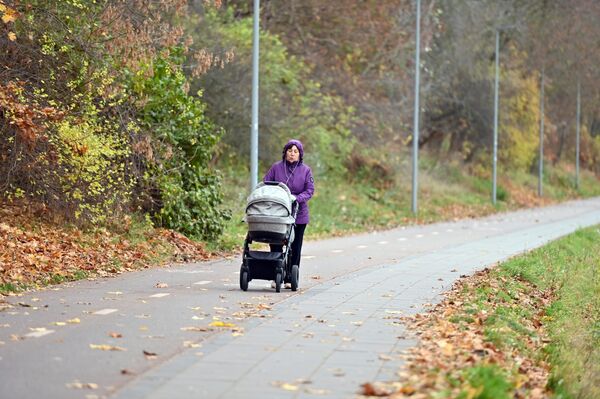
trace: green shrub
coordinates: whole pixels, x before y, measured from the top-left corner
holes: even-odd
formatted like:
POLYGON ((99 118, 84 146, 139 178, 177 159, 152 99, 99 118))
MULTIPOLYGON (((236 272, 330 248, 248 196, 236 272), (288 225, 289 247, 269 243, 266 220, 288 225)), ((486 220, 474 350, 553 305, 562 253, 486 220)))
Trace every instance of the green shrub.
POLYGON ((206 239, 214 238, 222 232, 224 221, 229 218, 229 211, 218 208, 222 202, 220 177, 208 167, 215 147, 223 130, 214 125, 205 115, 205 106, 199 97, 188 94, 185 89, 187 82, 181 68, 184 58, 182 49, 176 47, 168 54, 164 54, 156 58, 152 65, 147 65, 131 76, 131 89, 140 99, 143 105, 139 114, 141 129, 152 136, 153 152, 144 161, 146 169, 142 184, 146 188, 157 187, 159 191, 158 198, 153 198, 159 205, 151 214, 158 225, 174 229, 189 235, 206 239))

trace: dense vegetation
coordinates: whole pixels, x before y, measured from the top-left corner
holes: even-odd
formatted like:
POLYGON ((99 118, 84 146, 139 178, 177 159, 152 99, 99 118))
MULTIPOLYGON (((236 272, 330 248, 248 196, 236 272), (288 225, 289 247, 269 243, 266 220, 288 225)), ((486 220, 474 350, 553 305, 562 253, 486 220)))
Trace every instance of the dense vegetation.
MULTIPOLYGON (((214 241, 224 230, 231 205, 242 201, 247 192, 247 160, 249 151, 252 1, 123 0, 0 0, 0 53, 0 197, 12 202, 25 200, 41 214, 85 226, 97 226, 134 211, 156 224, 200 239, 214 241)), ((419 145, 423 151, 425 216, 432 220, 455 202, 463 207, 482 206, 485 212, 494 210, 480 204, 490 186, 495 31, 501 28, 500 171, 504 177, 498 199, 506 201, 524 190, 534 194, 538 160, 542 72, 545 81, 544 146, 546 196, 556 198, 597 193, 600 170, 600 136, 598 47, 600 6, 596 1, 424 1, 422 8, 422 116, 423 124, 419 145), (581 86, 581 143, 582 191, 576 192, 574 183, 576 87, 581 86)), ((278 157, 282 142, 293 136, 307 142, 307 160, 328 197, 338 194, 339 206, 332 209, 330 200, 315 198, 315 210, 324 215, 321 233, 335 233, 342 228, 357 229, 362 225, 391 226, 410 216, 407 210, 414 67, 414 1, 349 1, 344 7, 320 1, 264 0, 261 16, 260 156, 263 168, 278 157)))

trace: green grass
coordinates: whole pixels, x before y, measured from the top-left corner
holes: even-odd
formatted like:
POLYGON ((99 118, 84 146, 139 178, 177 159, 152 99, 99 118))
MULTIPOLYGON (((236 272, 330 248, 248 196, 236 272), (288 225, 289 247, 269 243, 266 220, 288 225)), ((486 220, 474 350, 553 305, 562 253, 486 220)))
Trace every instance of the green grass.
POLYGON ((0 294, 5 295, 9 294, 10 293, 16 293, 24 291, 30 288, 26 285, 16 282, 8 282, 6 283, 1 283, 0 286, 0 294))
POLYGON ((466 369, 463 373, 463 377, 470 388, 468 392, 464 391, 457 398, 462 399, 472 398, 481 399, 508 399, 513 397, 511 393, 512 387, 508 381, 504 371, 497 366, 491 365, 481 365, 466 369))

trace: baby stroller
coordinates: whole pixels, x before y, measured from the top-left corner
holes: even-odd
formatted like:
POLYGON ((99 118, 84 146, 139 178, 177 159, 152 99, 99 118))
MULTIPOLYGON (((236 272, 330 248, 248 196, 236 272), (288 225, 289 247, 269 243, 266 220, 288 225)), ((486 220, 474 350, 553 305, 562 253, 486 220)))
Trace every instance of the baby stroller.
POLYGON ((254 279, 269 280, 275 281, 276 292, 280 292, 282 282, 290 282, 292 291, 297 291, 299 274, 299 265, 291 265, 291 244, 294 239, 294 225, 298 207, 294 197, 287 186, 283 183, 277 182, 262 182, 257 185, 248 198, 247 203, 245 220, 248 225, 248 232, 244 244, 243 258, 240 273, 240 288, 245 292, 248 288, 248 283, 254 279), (249 245, 255 242, 270 244, 271 252, 250 250, 249 245))

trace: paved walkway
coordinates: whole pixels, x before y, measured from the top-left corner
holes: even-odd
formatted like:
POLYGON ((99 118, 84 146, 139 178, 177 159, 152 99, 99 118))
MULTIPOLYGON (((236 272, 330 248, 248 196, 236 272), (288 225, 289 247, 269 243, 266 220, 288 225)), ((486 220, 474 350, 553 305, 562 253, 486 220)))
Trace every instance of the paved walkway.
POLYGON ((582 227, 600 223, 600 201, 596 199, 570 204, 578 210, 569 212, 568 205, 540 210, 522 211, 516 219, 499 216, 486 219, 485 223, 495 233, 449 243, 428 252, 407 257, 399 261, 368 267, 313 287, 300 295, 293 295, 273 308, 272 318, 246 322, 244 335, 220 334, 204 344, 202 358, 193 351, 187 351, 142 376, 115 394, 119 398, 272 398, 306 398, 310 397, 347 398, 355 396, 361 383, 379 380, 393 380, 402 361, 399 355, 415 342, 405 338, 404 326, 397 320, 400 316, 422 311, 425 305, 439 300, 439 294, 448 289, 461 274, 467 274, 537 247, 582 227), (518 219, 519 224, 510 224, 518 219))

